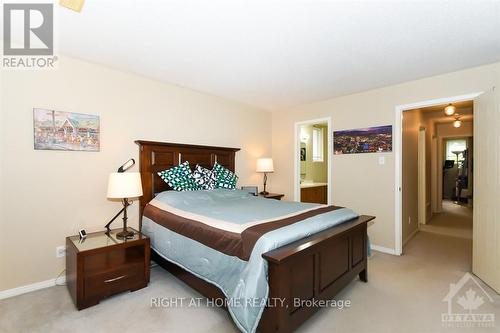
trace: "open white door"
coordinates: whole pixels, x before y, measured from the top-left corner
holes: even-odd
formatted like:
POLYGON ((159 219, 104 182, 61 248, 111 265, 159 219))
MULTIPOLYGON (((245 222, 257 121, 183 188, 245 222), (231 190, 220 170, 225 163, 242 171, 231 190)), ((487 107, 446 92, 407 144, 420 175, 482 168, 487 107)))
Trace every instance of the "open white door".
POLYGON ((491 287, 500 293, 500 162, 500 109, 499 105, 500 97, 500 87, 483 94, 474 100, 474 165, 473 176, 474 180, 473 219, 473 273, 475 274, 491 287))

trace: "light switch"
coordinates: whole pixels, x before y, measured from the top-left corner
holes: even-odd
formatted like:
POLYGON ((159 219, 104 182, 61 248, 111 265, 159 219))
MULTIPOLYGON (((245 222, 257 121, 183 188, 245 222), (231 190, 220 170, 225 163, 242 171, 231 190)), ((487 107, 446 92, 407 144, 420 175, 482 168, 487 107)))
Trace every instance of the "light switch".
POLYGON ((380 156, 378 162, 379 160, 379 165, 384 165, 385 163, 385 156, 380 156))

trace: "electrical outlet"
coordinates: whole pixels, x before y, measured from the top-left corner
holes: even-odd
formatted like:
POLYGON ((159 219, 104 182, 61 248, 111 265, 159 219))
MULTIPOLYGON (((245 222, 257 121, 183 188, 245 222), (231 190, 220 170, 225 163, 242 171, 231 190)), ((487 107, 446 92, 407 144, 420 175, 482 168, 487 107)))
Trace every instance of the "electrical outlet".
POLYGON ((59 246, 57 247, 56 248, 56 258, 58 258, 65 257, 66 255, 66 246, 59 246))

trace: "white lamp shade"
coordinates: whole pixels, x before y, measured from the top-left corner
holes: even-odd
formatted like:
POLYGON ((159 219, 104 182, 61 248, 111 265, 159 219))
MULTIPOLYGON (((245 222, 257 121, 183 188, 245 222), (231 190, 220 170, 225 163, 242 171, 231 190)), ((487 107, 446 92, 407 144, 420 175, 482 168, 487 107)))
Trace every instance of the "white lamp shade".
POLYGON ((140 173, 136 172, 125 172, 121 173, 111 173, 109 176, 107 197, 111 199, 115 199, 134 198, 139 197, 143 195, 141 178, 140 173))
POLYGON ((274 172, 273 161, 273 159, 271 158, 261 158, 257 160, 257 172, 264 172, 268 173, 270 172, 274 172))

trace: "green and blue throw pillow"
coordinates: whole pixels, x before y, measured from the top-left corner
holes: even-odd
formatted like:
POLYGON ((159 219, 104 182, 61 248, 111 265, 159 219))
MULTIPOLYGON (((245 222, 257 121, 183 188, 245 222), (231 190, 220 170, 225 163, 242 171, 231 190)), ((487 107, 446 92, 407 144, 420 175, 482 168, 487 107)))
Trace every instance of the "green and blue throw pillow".
POLYGON ((157 173, 173 190, 178 191, 194 191, 199 189, 199 187, 195 181, 188 161, 187 161, 179 165, 163 171, 157 173))
POLYGON ((216 162, 213 167, 212 171, 215 175, 215 188, 231 189, 235 189, 238 178, 233 172, 226 168, 216 162))

